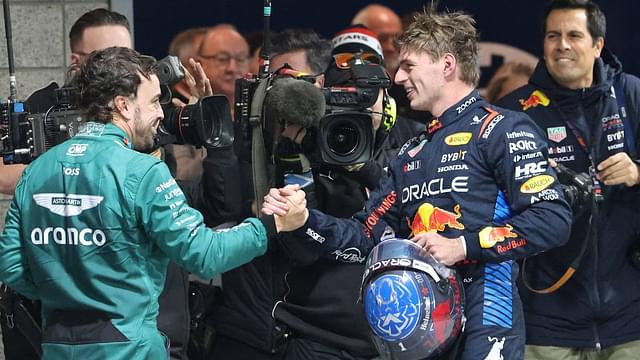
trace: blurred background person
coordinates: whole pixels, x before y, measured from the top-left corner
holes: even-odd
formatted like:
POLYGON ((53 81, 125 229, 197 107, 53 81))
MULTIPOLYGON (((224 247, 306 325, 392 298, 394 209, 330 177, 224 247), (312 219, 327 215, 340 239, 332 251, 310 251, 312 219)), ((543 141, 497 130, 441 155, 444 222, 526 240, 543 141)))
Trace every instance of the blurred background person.
POLYGON ((533 74, 533 68, 527 64, 512 62, 507 62, 500 66, 490 80, 485 90, 484 95, 485 99, 490 103, 494 103, 513 91, 527 84, 531 75, 533 74))
POLYGON ((201 63, 210 81, 214 94, 222 94, 226 96, 232 109, 235 102, 235 81, 243 76, 248 72, 249 60, 249 48, 246 41, 233 25, 227 24, 219 24, 209 29, 204 36, 203 40, 200 45, 196 59, 201 63))
POLYGON ((260 54, 263 44, 264 36, 262 31, 254 31, 243 35, 249 47, 249 59, 248 72, 254 74, 258 74, 259 70, 260 60, 260 54))
POLYGON ((361 9, 352 19, 351 24, 360 24, 364 25, 376 34, 382 48, 385 61, 385 68, 392 79, 398 67, 399 63, 399 51, 394 43, 394 39, 401 34, 403 29, 401 19, 392 9, 380 4, 371 4, 361 9))
MULTIPOLYGON (((198 181, 202 176, 202 162, 206 156, 206 150, 203 146, 198 148, 189 144, 170 144, 165 147, 165 158, 167 162, 175 162, 175 179, 182 180, 198 181)), ((176 35, 169 45, 168 54, 177 56, 184 67, 190 68, 190 60, 196 57, 200 46, 207 31, 207 27, 200 27, 184 30, 176 35)), ((186 78, 172 86, 172 96, 179 99, 184 104, 190 103, 191 94, 186 78)))
MULTIPOLYGON (((400 17, 392 9, 380 4, 370 4, 359 10, 352 20, 352 24, 362 24, 375 33, 381 44, 384 56, 385 69, 393 80, 399 64, 399 50, 393 41, 403 32, 403 23, 400 17)), ((428 112, 412 110, 410 106, 403 87, 393 83, 389 91, 389 95, 395 99, 396 105, 396 111, 398 115, 404 118, 414 120, 425 125, 432 118, 428 112)), ((414 21, 412 16, 410 22, 414 21)))

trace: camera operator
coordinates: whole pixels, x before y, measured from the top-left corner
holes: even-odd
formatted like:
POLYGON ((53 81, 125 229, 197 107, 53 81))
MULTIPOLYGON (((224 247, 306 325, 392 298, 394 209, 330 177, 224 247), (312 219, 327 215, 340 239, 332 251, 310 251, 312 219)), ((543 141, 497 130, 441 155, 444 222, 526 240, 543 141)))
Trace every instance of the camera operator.
POLYGON ((75 81, 80 94, 79 104, 89 118, 99 122, 88 122, 79 134, 50 150, 31 163, 18 184, 13 202, 8 212, 0 259, 0 279, 23 295, 42 300, 44 330, 43 353, 46 358, 91 358, 99 354, 115 359, 155 359, 167 357, 168 342, 156 328, 157 298, 162 288, 169 258, 202 277, 207 278, 248 261, 266 250, 268 235, 276 227, 272 219, 250 219, 229 231, 215 232, 205 227, 200 213, 186 205, 184 196, 164 164, 158 159, 138 151, 147 151, 153 146, 156 129, 163 116, 159 102, 160 90, 155 60, 127 48, 113 47, 88 55, 75 81))
POLYGON ((521 290, 526 320, 527 346, 526 357, 532 359, 576 359, 588 357, 614 359, 637 358, 640 351, 640 272, 639 264, 640 226, 638 220, 639 192, 638 150, 640 111, 640 79, 623 71, 621 63, 605 45, 606 19, 596 2, 588 0, 556 0, 550 2, 545 11, 543 41, 544 53, 528 83, 499 102, 504 106, 526 113, 546 132, 550 158, 579 174, 566 179, 574 184, 576 179, 584 178, 583 186, 572 186, 566 197, 573 200, 574 213, 570 240, 566 245, 527 260, 523 266, 521 290))
MULTIPOLYGON (((274 317, 287 327, 290 334, 284 359, 300 359, 306 356, 339 359, 358 359, 375 358, 378 354, 370 339, 370 332, 359 304, 354 301, 357 297, 366 258, 356 248, 332 253, 330 259, 304 258, 294 250, 283 246, 285 253, 295 265, 286 276, 287 294, 275 305, 274 317)), ((310 152, 305 143, 317 141, 304 138, 301 150, 311 159, 317 209, 333 216, 348 218, 362 209, 367 198, 367 191, 375 189, 384 174, 383 167, 389 166, 389 161, 406 141, 417 134, 423 126, 417 123, 404 122, 402 126, 415 124, 414 129, 404 128, 396 129, 395 111, 385 88, 381 86, 370 89, 378 96, 370 109, 363 109, 370 117, 367 131, 373 132, 373 158, 367 162, 344 166, 318 162, 317 150, 310 152)), ((355 87, 356 83, 351 67, 360 61, 365 66, 379 67, 389 86, 391 82, 383 70, 384 62, 382 48, 374 33, 362 26, 352 26, 337 33, 332 40, 332 60, 325 74, 325 87, 355 87)), ((336 118, 320 121, 338 121, 336 118)))
MULTIPOLYGON (((242 266, 222 274, 222 280, 224 291, 224 302, 217 310, 214 317, 217 336, 212 358, 267 359, 280 359, 286 342, 286 329, 273 318, 272 311, 275 301, 281 298, 284 291, 284 276, 289 269, 291 260, 285 257, 281 249, 273 244, 265 254, 242 266)), ((272 71, 286 64, 290 64, 292 73, 304 72, 319 88, 323 83, 323 72, 329 63, 331 46, 329 41, 322 39, 312 30, 286 30, 273 36, 270 41, 272 71)), ((296 119, 281 128, 278 122, 267 123, 265 134, 265 145, 274 135, 286 134, 293 138, 298 135, 297 141, 301 141, 308 127, 312 126, 323 114, 324 108, 317 114, 319 106, 316 104, 308 108, 302 109, 298 106, 291 109, 282 109, 296 119)), ((244 203, 252 203, 252 176, 249 162, 245 162, 241 176, 245 195, 249 194, 244 203)), ((236 132, 235 143, 247 143, 241 132, 236 132)), ((302 93, 296 95, 301 101, 314 95, 302 93)), ((268 158, 272 157, 272 145, 266 145, 268 158)), ((246 154, 244 160, 250 159, 250 149, 242 149, 246 154)), ((322 98, 319 104, 324 105, 322 98)))

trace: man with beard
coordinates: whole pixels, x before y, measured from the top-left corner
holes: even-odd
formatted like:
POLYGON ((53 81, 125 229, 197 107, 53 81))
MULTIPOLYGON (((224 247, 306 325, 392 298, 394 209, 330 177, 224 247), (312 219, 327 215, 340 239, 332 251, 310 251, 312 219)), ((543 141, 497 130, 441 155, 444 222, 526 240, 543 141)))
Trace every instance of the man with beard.
POLYGON ((226 232, 215 232, 204 226, 201 214, 186 204, 186 199, 162 160, 142 153, 152 148, 157 127, 163 117, 155 59, 121 47, 111 47, 88 56, 77 77, 80 107, 91 120, 76 136, 53 148, 35 160, 25 171, 16 189, 15 196, 7 216, 0 253, 0 280, 24 296, 42 301, 43 326, 43 358, 54 359, 108 358, 113 359, 152 359, 167 358, 168 343, 157 327, 158 301, 169 259, 204 278, 240 265, 265 252, 268 234, 275 230, 272 219, 250 219, 226 232))

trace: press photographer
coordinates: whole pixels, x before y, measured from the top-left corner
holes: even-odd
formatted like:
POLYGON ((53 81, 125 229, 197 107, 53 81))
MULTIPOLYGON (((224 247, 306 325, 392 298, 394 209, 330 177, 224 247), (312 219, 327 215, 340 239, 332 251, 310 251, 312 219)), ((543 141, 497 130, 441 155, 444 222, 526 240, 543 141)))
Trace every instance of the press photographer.
POLYGON ((624 359, 637 357, 640 347, 640 271, 636 264, 640 239, 640 223, 638 219, 640 173, 639 164, 640 78, 624 72, 622 63, 606 45, 607 20, 598 3, 590 0, 552 0, 544 10, 542 42, 544 53, 527 84, 499 101, 508 108, 528 114, 546 134, 550 158, 589 179, 592 195, 586 210, 574 217, 568 244, 527 260, 526 286, 520 287, 524 306, 527 339, 526 358, 535 359, 591 356, 596 353, 603 357, 624 359), (568 270, 575 269, 570 278, 560 287, 568 270), (592 204, 597 197, 602 197, 596 204, 592 204))

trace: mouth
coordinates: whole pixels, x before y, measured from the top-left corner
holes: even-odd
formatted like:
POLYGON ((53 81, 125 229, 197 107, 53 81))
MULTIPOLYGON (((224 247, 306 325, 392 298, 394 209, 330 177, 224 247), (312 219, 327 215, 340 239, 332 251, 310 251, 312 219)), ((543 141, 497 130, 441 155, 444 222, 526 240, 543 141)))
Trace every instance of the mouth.
POLYGON ((408 99, 409 99, 415 94, 415 90, 412 88, 405 88, 405 92, 408 99))
POLYGON ((566 53, 562 54, 557 54, 560 56, 556 56, 553 58, 556 63, 570 63, 575 61, 575 58, 566 53))

